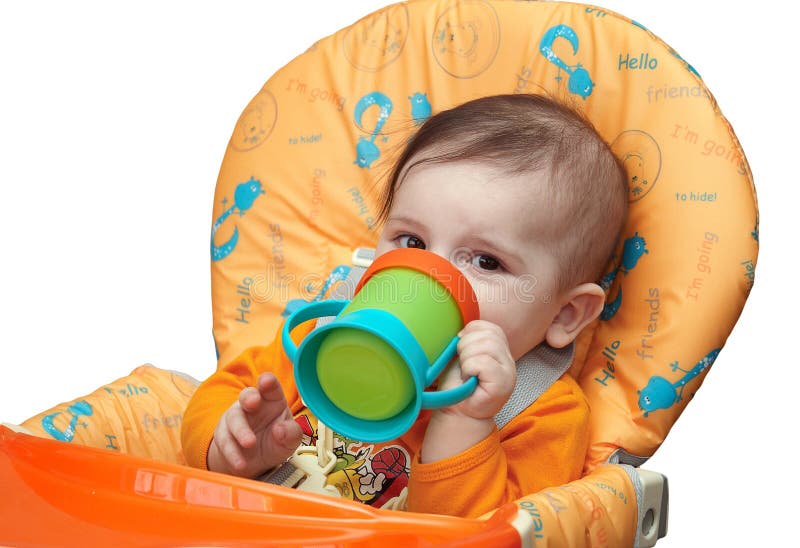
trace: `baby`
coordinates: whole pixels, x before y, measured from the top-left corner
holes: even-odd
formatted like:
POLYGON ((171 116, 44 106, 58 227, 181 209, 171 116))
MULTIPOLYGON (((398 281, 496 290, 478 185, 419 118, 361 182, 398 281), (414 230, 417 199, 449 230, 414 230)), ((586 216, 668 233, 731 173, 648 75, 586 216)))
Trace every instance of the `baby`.
MULTIPOLYGON (((565 373, 499 430, 494 418, 512 396, 517 378, 517 361, 544 344, 556 349, 569 346, 585 326, 600 315, 605 297, 599 281, 615 248, 627 214, 627 188, 622 167, 589 123, 570 109, 540 95, 500 95, 474 100, 430 117, 411 138, 390 173, 379 216, 383 225, 375 256, 399 247, 423 248, 450 260, 467 276, 478 296, 480 319, 468 323, 459 334, 458 356, 438 384, 443 390, 476 375, 479 384, 472 395, 452 407, 422 413, 408 433, 386 444, 364 444, 342 439, 336 449, 340 462, 328 480, 344 496, 377 505, 406 485, 408 510, 476 517, 523 495, 579 478, 588 444, 588 405, 576 382, 565 373)), ((251 348, 207 379, 194 395, 184 416, 182 440, 189 464, 253 479, 285 461, 302 442, 301 425, 316 422, 304 407, 295 387, 291 365, 278 338, 270 346, 251 348)), ((313 326, 305 325, 292 332, 298 342, 313 326)))

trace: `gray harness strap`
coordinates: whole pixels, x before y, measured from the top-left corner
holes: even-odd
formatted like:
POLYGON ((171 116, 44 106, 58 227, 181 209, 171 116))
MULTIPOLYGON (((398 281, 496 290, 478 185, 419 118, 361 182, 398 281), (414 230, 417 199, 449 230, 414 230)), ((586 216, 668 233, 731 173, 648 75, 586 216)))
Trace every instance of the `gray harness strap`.
POLYGON ((502 409, 497 414, 494 419, 498 429, 502 429, 510 421, 538 399, 553 383, 565 373, 572 363, 574 355, 574 342, 560 349, 554 348, 543 342, 532 349, 516 362, 517 370, 517 380, 513 393, 502 409))

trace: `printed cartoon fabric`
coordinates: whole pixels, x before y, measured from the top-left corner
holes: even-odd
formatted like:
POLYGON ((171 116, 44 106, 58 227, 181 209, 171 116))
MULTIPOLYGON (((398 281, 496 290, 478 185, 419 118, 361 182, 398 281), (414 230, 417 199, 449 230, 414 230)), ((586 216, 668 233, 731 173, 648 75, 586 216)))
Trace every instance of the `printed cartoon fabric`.
POLYGON ((604 462, 618 446, 638 456, 652 455, 699 386, 733 326, 753 284, 758 245, 758 219, 752 177, 738 141, 694 67, 636 21, 597 8, 574 4, 496 0, 420 0, 388 6, 321 40, 272 76, 244 110, 234 129, 218 179, 211 240, 214 333, 221 366, 249 346, 260 343, 296 305, 321 298, 330 284, 345 277, 354 247, 374 247, 377 236, 376 193, 383 172, 414 128, 431 114, 476 97, 501 93, 547 93, 584 111, 628 170, 630 214, 620 247, 601 282, 609 297, 602 316, 579 337, 580 357, 572 371, 590 398, 592 409, 592 444, 586 470, 604 462))
POLYGON ((55 406, 21 423, 27 432, 45 438, 110 450, 119 453, 184 464, 180 435, 184 411, 199 382, 189 376, 173 371, 163 370, 147 364, 135 369, 128 375, 100 387, 92 393, 55 406))
MULTIPOLYGON (((404 489, 408 486, 411 457, 407 446, 401 443, 365 443, 340 437, 335 433, 333 451, 337 461, 332 471, 328 474, 326 484, 334 486, 342 498, 354 500, 381 508, 396 497, 402 497, 404 489)), ((305 408, 295 418, 303 432, 302 445, 313 446, 317 443, 318 427, 317 419, 305 408)))

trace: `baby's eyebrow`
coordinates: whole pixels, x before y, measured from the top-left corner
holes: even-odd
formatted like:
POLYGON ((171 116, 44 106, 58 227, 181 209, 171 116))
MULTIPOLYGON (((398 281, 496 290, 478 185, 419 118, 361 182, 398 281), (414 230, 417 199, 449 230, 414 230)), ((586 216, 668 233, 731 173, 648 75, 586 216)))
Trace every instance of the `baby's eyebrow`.
POLYGON ((387 219, 387 224, 391 222, 397 222, 406 224, 414 226, 418 228, 424 228, 424 225, 420 222, 416 220, 409 217, 403 216, 392 216, 387 219))

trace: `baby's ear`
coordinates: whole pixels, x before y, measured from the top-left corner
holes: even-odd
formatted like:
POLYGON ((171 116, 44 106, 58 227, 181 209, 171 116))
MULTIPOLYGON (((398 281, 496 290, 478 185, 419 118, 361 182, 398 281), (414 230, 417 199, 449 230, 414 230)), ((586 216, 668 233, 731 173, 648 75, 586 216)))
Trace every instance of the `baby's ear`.
POLYGON ((605 293, 599 285, 594 283, 584 283, 567 292, 562 299, 562 307, 547 330, 545 338, 550 347, 561 348, 571 343, 585 326, 599 316, 603 309, 605 300, 605 293))

